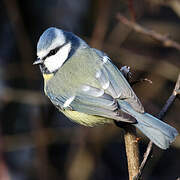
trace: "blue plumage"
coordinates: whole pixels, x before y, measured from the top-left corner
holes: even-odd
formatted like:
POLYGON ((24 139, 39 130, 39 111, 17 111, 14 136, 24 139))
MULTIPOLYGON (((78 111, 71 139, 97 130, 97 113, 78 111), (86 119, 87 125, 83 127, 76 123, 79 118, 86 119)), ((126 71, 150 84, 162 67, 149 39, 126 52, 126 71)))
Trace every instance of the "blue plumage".
POLYGON ((54 39, 56 39, 57 35, 55 28, 51 27, 52 28, 48 28, 43 34, 43 36, 41 36, 38 42, 37 47, 37 52, 39 52, 43 50, 47 49, 51 46, 54 39))
POLYGON ((90 47, 81 39, 70 32, 66 32, 56 28, 49 28, 43 33, 38 42, 37 49, 38 61, 34 64, 40 64, 45 82, 45 92, 55 106, 63 113, 74 121, 83 125, 89 126, 91 127, 96 125, 110 123, 114 121, 129 123, 135 126, 147 136, 155 144, 161 148, 164 149, 168 148, 170 144, 178 134, 176 129, 149 114, 145 112, 144 108, 120 70, 112 63, 110 59, 105 53, 90 47))
POLYGON ((170 143, 172 143, 175 138, 178 134, 177 130, 171 126, 153 116, 147 113, 140 113, 131 108, 129 104, 124 101, 120 100, 119 103, 120 107, 130 114, 136 119, 138 123, 134 124, 132 124, 136 127, 144 134, 155 144, 161 148, 163 149, 167 149, 168 148, 170 143))

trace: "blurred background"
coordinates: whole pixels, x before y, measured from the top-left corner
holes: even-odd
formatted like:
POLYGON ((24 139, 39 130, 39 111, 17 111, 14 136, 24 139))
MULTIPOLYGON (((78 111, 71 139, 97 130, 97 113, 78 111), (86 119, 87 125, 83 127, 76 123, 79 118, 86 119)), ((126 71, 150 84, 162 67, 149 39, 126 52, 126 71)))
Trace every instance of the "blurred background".
MULTIPOLYGON (((154 115, 158 114, 173 90, 180 68, 180 53, 177 49, 164 47, 161 43, 151 39, 145 35, 137 33, 117 20, 116 16, 119 11, 131 20, 133 20, 145 27, 167 35, 175 41, 180 42, 180 1, 176 0, 25 0, 0 0, 0 7, 0 127, 0 180, 47 180, 51 179, 76 180, 108 180, 117 179, 128 180, 128 174, 126 158, 123 135, 123 130, 113 125, 92 128, 88 128, 77 125, 70 121, 55 109, 50 102, 44 95, 43 88, 43 80, 38 67, 33 67, 32 64, 36 57, 36 46, 38 39, 46 28, 53 26, 73 32, 85 40, 94 47, 105 51, 119 68, 124 65, 131 66, 132 80, 137 80, 141 78, 147 78, 153 81, 152 85, 146 82, 135 84, 133 88, 148 112, 154 115)), ((164 151, 154 146, 152 156, 147 165, 143 174, 143 179, 155 180, 157 179, 170 180, 177 179, 180 175, 180 137, 178 136, 176 140, 168 150, 164 151)), ((177 98, 173 105, 165 117, 164 120, 176 128, 180 133, 180 102, 177 98)), ((138 137, 142 137, 139 142, 140 154, 141 160, 148 144, 148 139, 138 132, 138 137)))

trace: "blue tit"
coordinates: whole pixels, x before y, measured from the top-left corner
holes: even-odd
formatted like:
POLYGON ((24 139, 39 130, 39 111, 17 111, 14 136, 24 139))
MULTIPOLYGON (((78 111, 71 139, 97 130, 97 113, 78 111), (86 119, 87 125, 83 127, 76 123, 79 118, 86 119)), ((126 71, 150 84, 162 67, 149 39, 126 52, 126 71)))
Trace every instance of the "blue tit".
POLYGON ((77 36, 70 32, 67 32, 57 28, 51 27, 46 30, 41 36, 37 45, 37 59, 33 64, 39 64, 44 80, 44 91, 54 105, 66 116, 70 119, 82 125, 91 127, 102 124, 113 123, 114 121, 128 123, 136 127, 150 139, 156 145, 163 149, 167 149, 172 141, 173 142, 178 133, 176 129, 149 114, 145 112, 144 108, 120 70, 113 64, 108 56, 104 52, 90 47, 87 43, 77 36))

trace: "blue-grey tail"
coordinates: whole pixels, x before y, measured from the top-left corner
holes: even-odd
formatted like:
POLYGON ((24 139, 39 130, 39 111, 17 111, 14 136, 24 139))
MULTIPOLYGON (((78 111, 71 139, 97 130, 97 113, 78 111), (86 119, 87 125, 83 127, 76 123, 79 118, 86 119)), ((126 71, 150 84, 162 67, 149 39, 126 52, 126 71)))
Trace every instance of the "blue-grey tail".
POLYGON ((177 130, 171 126, 153 116, 147 113, 140 113, 135 111, 127 102, 120 100, 118 101, 121 108, 121 109, 130 114, 136 119, 138 123, 134 125, 155 144, 159 147, 163 149, 167 149, 171 143, 175 140, 175 138, 178 134, 177 130))
POLYGON ((178 134, 177 130, 171 126, 158 119, 147 113, 141 114, 142 113, 138 113, 135 118, 136 118, 138 122, 138 123, 134 125, 145 135, 155 144, 159 147, 163 149, 167 149, 171 143, 175 140, 175 138, 178 134))

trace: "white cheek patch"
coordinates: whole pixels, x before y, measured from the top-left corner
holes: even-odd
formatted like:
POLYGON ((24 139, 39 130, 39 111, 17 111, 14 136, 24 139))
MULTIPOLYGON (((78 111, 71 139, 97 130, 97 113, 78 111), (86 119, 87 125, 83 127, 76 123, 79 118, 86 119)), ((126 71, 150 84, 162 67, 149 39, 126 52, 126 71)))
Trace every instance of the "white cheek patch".
POLYGON ((53 72, 59 69, 67 59, 70 51, 71 49, 71 43, 69 43, 67 44, 61 48, 59 50, 55 55, 48 57, 45 59, 44 64, 49 71, 52 72, 53 72))
MULTIPOLYGON (((45 57, 50 50, 56 48, 58 46, 59 46, 63 45, 66 41, 65 37, 63 33, 64 32, 56 28, 54 28, 53 31, 55 32, 56 36, 57 37, 53 39, 50 46, 41 48, 40 52, 38 49, 37 55, 40 59, 44 59, 42 58, 45 57)), ((43 34, 40 38, 39 43, 38 41, 38 45, 43 43, 43 42, 47 40, 43 39, 42 40, 43 36, 42 38, 43 34)), ((49 39, 51 37, 45 37, 49 39)), ((48 43, 49 42, 45 43, 48 44, 48 43)))

